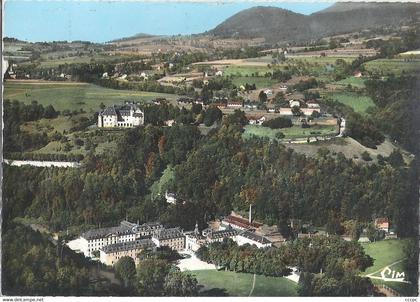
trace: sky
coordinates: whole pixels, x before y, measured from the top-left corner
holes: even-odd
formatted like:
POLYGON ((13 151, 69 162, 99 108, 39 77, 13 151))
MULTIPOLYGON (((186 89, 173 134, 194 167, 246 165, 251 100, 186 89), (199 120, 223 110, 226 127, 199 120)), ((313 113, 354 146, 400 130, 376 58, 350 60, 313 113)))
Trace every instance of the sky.
POLYGON ((160 35, 194 34, 210 30, 234 14, 244 9, 259 5, 281 7, 298 13, 309 14, 331 6, 332 2, 309 2, 305 3, 299 2, 271 2, 267 3, 261 2, 256 3, 244 2, 226 3, 194 2, 152 2, 114 1, 110 2, 100 1, 52 1, 6 0, 4 7, 4 36, 17 38, 21 40, 33 42, 65 40, 70 41, 79 40, 95 42, 104 42, 141 33, 160 35))

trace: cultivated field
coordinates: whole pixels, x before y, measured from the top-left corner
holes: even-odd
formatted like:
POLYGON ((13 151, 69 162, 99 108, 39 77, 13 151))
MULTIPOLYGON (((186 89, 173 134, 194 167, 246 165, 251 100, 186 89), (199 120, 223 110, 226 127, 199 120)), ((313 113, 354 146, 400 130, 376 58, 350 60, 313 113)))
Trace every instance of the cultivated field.
POLYGON ((177 99, 176 95, 151 92, 128 90, 118 90, 106 88, 90 84, 73 82, 21 81, 6 81, 4 88, 4 99, 16 100, 28 103, 35 100, 42 105, 53 105, 56 110, 78 110, 82 109, 88 112, 98 111, 101 103, 106 105, 119 104, 125 101, 133 101, 140 102, 154 99, 160 97, 171 99, 177 99))
POLYGON ((407 60, 403 59, 376 59, 378 60, 371 61, 364 64, 365 69, 368 71, 380 74, 387 75, 391 73, 396 74, 394 75, 399 75, 403 73, 412 73, 420 71, 420 59, 407 60))
POLYGON ((222 295, 237 296, 252 296, 256 297, 261 296, 297 296, 296 287, 297 289, 297 284, 285 278, 281 278, 268 277, 257 275, 255 277, 255 283, 253 287, 254 279, 254 274, 237 273, 229 271, 205 270, 192 272, 196 276, 199 283, 205 287, 201 290, 207 292, 208 295, 214 295, 218 296, 222 295))

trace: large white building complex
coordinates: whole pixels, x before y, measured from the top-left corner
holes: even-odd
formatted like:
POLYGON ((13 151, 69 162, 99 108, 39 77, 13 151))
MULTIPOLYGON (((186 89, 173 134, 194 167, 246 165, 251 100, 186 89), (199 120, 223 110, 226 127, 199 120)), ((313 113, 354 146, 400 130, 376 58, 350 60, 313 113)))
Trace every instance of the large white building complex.
POLYGON ((196 252, 201 246, 216 242, 220 242, 225 239, 230 238, 240 245, 248 244, 255 245, 259 248, 270 247, 273 243, 266 238, 255 233, 253 227, 260 225, 256 223, 248 223, 245 219, 229 216, 224 219, 222 224, 217 229, 207 228, 200 233, 197 224, 194 231, 189 232, 185 232, 178 227, 174 228, 166 228, 161 224, 157 222, 143 223, 145 224, 133 223, 125 220, 121 222, 119 226, 92 229, 82 234, 78 240, 79 244, 78 249, 87 257, 91 258, 96 257, 104 264, 112 266, 122 257, 127 256, 132 257, 137 264, 140 261, 138 255, 145 250, 153 250, 157 248, 166 246, 177 251, 187 250, 196 252))
POLYGON ((98 127, 103 128, 107 128, 120 127, 127 128, 139 126, 144 125, 144 114, 137 105, 133 102, 127 102, 123 105, 114 105, 106 108, 98 114, 98 127))

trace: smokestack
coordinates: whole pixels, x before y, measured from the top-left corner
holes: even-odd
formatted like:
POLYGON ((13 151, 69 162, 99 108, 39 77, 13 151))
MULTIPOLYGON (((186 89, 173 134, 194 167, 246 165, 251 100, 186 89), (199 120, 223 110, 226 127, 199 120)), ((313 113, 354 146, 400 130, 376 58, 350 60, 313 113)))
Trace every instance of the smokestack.
POLYGON ((249 207, 249 223, 251 223, 252 219, 252 204, 250 204, 249 207))

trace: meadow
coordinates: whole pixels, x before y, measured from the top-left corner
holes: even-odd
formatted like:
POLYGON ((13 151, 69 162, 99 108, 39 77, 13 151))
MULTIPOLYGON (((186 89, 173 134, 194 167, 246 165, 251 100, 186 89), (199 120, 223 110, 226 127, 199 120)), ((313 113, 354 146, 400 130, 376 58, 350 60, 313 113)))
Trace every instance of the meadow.
POLYGON ((234 85, 238 87, 247 83, 251 85, 255 84, 257 89, 265 88, 271 86, 278 82, 275 80, 270 79, 272 78, 266 77, 244 77, 240 76, 242 77, 234 77, 231 79, 234 85))
POLYGON ((359 88, 364 88, 365 86, 364 82, 365 80, 364 78, 352 76, 336 82, 332 83, 335 84, 346 86, 350 84, 351 86, 359 88))
POLYGON ((354 109, 355 112, 364 113, 365 113, 368 108, 371 107, 375 107, 375 105, 373 101, 370 97, 362 95, 358 95, 353 93, 339 92, 341 93, 331 93, 326 95, 326 97, 349 106, 354 109))
POLYGON ((271 296, 283 297, 290 296, 297 296, 297 284, 285 278, 279 277, 267 277, 259 275, 256 275, 254 288, 252 290, 253 278, 254 278, 253 274, 239 273, 228 271, 206 270, 192 271, 192 274, 195 275, 199 283, 204 286, 203 291, 213 292, 214 295, 245 296, 252 296, 256 297, 271 296))
POLYGON ((363 64, 363 65, 367 71, 384 75, 392 74, 399 75, 403 73, 414 73, 420 71, 420 59, 407 60, 405 59, 377 59, 363 64))
POLYGON ((87 112, 94 112, 100 110, 99 105, 102 103, 107 106, 114 104, 120 104, 126 101, 134 101, 139 102, 151 100, 159 97, 170 99, 177 99, 176 95, 151 92, 128 90, 118 90, 101 87, 91 84, 72 82, 41 82, 33 81, 29 82, 19 81, 7 81, 4 87, 4 99, 16 100, 21 101, 26 103, 30 103, 35 100, 42 105, 53 105, 56 110, 78 110, 82 109, 87 112))
MULTIPOLYGON (((376 277, 380 277, 380 273, 387 265, 393 270, 400 272, 404 271, 404 247, 407 243, 407 240, 391 239, 393 240, 384 240, 371 243, 361 243, 366 253, 374 259, 374 264, 363 273, 364 276, 371 274, 376 277)), ((374 284, 383 284, 399 292, 405 296, 409 296, 413 294, 414 287, 410 284, 406 283, 388 281, 384 281, 377 279, 371 279, 374 284)))
POLYGON ((303 128, 299 126, 293 126, 289 128, 273 129, 266 127, 255 125, 247 125, 243 134, 244 139, 250 138, 253 136, 261 137, 265 137, 271 139, 276 139, 276 134, 280 132, 284 134, 286 139, 304 138, 317 136, 317 137, 336 134, 338 130, 336 125, 313 125, 309 128, 303 128))

